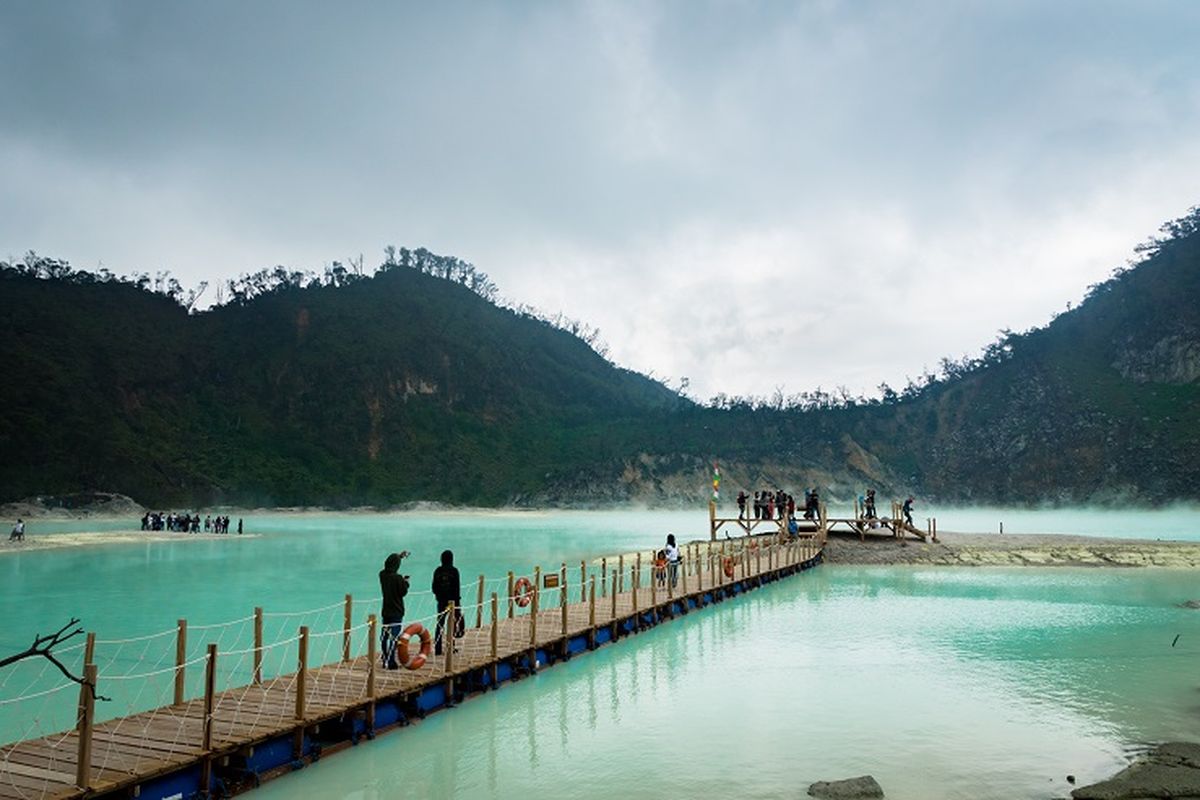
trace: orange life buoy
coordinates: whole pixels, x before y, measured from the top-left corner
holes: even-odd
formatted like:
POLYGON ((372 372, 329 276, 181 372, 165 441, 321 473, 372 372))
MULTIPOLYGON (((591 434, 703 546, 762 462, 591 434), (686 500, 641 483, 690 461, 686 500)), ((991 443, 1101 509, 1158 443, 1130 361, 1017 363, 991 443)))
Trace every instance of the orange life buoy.
POLYGON ((397 643, 397 658, 404 667, 411 670, 416 670, 424 666, 432 651, 432 639, 427 629, 419 623, 414 622, 405 628, 397 643), (419 637, 420 647, 417 653, 410 658, 408 643, 412 636, 419 637))
POLYGON ((520 577, 515 582, 513 586, 513 599, 518 606, 522 607, 526 607, 531 603, 534 592, 534 588, 532 583, 527 577, 520 577))
POLYGON ((723 571, 726 577, 730 578, 734 577, 734 559, 728 556, 724 558, 722 563, 723 567, 723 571))

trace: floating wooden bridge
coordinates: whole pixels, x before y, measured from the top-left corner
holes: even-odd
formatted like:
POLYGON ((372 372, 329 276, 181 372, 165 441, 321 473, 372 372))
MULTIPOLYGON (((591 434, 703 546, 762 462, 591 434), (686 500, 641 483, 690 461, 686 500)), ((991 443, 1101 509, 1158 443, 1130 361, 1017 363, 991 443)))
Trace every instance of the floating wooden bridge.
MULTIPOLYGON (((161 634, 114 642, 99 641, 91 634, 81 649, 83 674, 99 696, 124 688, 137 699, 145 686, 171 700, 101 722, 92 690, 83 685, 75 703, 70 683, 0 701, 33 721, 53 702, 70 703, 75 725, 55 734, 30 737, 0 747, 0 800, 39 798, 139 798, 206 797, 233 794, 432 712, 667 620, 696 611, 819 564, 825 533, 823 513, 819 526, 801 535, 772 534, 685 545, 676 585, 640 553, 549 571, 533 570, 533 591, 524 596, 514 591, 514 574, 462 588, 475 596, 475 604, 464 604, 465 634, 419 669, 384 670, 377 650, 378 632, 374 614, 355 626, 352 597, 341 603, 342 624, 315 631, 308 626, 266 643, 262 608, 240 623, 253 627, 253 646, 222 650, 214 642, 190 659, 187 621, 161 634), (120 671, 116 657, 102 670, 101 650, 117 646, 134 651, 133 666, 120 671), (187 690, 202 675, 202 691, 187 690)), ((208 634, 233 623, 192 627, 192 634, 208 634)), ((436 615, 419 621, 433 633, 436 615)))

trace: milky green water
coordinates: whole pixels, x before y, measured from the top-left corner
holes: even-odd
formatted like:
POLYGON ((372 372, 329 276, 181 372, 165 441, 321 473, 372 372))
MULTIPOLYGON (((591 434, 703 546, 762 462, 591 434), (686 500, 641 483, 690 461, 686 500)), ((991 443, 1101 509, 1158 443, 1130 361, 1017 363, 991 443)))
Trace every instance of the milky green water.
MULTIPOLYGON (((1151 740, 1200 738, 1200 613, 1177 605, 1200 595, 1200 574, 1173 570, 861 568, 824 566, 573 660, 264 786, 256 797, 496 797, 538 791, 573 797, 619 796, 690 797, 713 792, 748 797, 795 797, 812 781, 873 773, 891 797, 1065 797, 1067 774, 1094 781, 1121 766, 1129 749, 1151 740)), ((190 619, 193 653, 210 637, 232 650, 248 634, 245 622, 206 630, 202 624, 246 617, 255 604, 279 612, 333 606, 304 617, 269 617, 268 636, 287 637, 301 621, 333 630, 340 625, 344 592, 360 598, 356 616, 376 610, 376 573, 386 552, 410 548, 415 589, 424 589, 442 547, 454 548, 465 579, 544 565, 658 545, 669 530, 690 539, 704 535, 705 514, 581 512, 566 514, 248 516, 249 537, 66 549, 0 556, 0 596, 5 608, 0 650, 24 648, 30 635, 75 613, 104 640, 169 631, 178 616, 190 619)), ((111 673, 130 672, 165 648, 173 658, 173 637, 102 646, 96 660, 111 673)), ((1200 516, 1194 509, 1158 512, 1143 535, 1195 539, 1200 516)), ((162 691, 147 679, 136 692, 111 681, 115 706, 132 707, 162 691)), ((1132 535, 1119 518, 1106 516, 1124 529, 1079 530, 1052 517, 1028 530, 1132 535)), ((0 706, 0 731, 28 732, 29 722, 0 706)), ((75 700, 69 690, 42 698, 38 719, 52 719, 55 699, 75 700)), ((24 689, 17 677, 0 677, 0 702, 24 689)), ((940 513, 942 530, 965 528, 940 513)), ((418 596, 409 617, 424 613, 418 596)))

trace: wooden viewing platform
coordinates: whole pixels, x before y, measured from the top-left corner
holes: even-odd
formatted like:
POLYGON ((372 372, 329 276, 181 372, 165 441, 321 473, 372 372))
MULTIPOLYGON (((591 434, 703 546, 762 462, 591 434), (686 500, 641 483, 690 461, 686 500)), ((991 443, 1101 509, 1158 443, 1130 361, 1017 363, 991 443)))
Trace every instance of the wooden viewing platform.
POLYGON ((927 520, 927 529, 923 530, 907 523, 903 518, 900 501, 893 500, 890 517, 868 517, 856 498, 852 517, 829 517, 825 503, 819 504, 816 518, 796 517, 789 519, 780 514, 773 517, 718 517, 716 503, 709 502, 710 532, 710 542, 718 541, 718 533, 727 526, 738 528, 742 535, 752 535, 764 528, 781 536, 788 535, 791 522, 796 522, 796 534, 813 537, 823 545, 829 534, 841 527, 850 532, 859 534, 860 540, 864 540, 867 534, 882 534, 897 538, 912 536, 923 541, 930 540, 937 542, 937 520, 933 518, 927 520))
MULTIPOLYGON (((619 638, 807 569, 820 562, 823 539, 818 535, 784 537, 773 535, 685 545, 676 588, 658 581, 655 568, 638 554, 580 564, 577 573, 566 566, 545 575, 535 568, 528 610, 514 602, 514 573, 508 573, 506 596, 486 595, 483 575, 476 590, 464 583, 462 595, 475 594, 476 604, 465 606, 466 634, 420 669, 384 670, 380 663, 375 615, 352 627, 351 598, 347 595, 343 626, 319 633, 302 626, 295 637, 268 645, 262 643, 262 609, 255 609, 253 648, 222 653, 211 643, 201 658, 186 662, 186 623, 181 620, 175 657, 165 669, 125 678, 174 680, 174 704, 101 722, 95 720, 95 702, 86 686, 79 693, 77 721, 74 730, 0 746, 0 800, 39 798, 165 798, 233 794, 428 713, 619 638), (295 653, 295 671, 264 678, 263 652, 281 647, 295 653), (184 672, 189 667, 204 670, 204 695, 185 698, 184 672), (223 672, 252 662, 250 683, 221 689, 223 672), (309 657, 318 639, 337 654, 330 664, 309 657)), ((83 672, 103 696, 107 681, 94 662, 95 637, 89 634, 83 672)))

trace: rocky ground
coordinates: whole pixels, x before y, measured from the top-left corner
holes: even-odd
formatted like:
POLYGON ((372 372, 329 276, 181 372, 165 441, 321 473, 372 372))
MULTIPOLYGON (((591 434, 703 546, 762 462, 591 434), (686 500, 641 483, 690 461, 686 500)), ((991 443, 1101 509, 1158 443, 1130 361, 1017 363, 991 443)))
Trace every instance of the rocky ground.
POLYGON ((1174 742, 1159 745, 1141 757, 1133 764, 1107 780, 1074 790, 1071 794, 1075 800, 1148 800, 1152 798, 1200 798, 1200 744, 1174 742))
POLYGON ((898 564, 964 566, 1083 566, 1200 568, 1200 542, 1118 539, 1049 534, 975 534, 939 532, 939 543, 923 542, 913 538, 898 540, 888 535, 868 535, 865 542, 850 534, 831 534, 825 551, 825 561, 832 564, 898 564))

